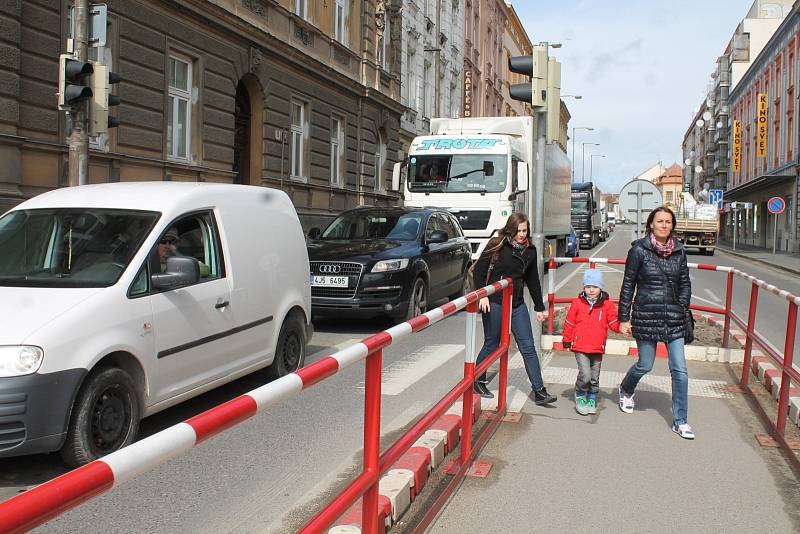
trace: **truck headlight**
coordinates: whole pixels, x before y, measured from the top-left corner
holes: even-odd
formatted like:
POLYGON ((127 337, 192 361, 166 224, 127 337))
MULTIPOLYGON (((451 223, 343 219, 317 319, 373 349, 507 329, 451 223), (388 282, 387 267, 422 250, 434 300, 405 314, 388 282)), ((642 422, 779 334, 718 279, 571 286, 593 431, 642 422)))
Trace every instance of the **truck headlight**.
POLYGON ((581 236, 584 238, 590 238, 591 236, 591 234, 587 233, 585 233, 581 236))
POLYGON ((38 370, 42 363, 44 354, 41 348, 34 346, 0 346, 0 377, 7 377, 20 376, 34 373, 38 370))
POLYGON ((397 271, 404 269, 408 266, 409 260, 408 258, 404 258, 400 259, 383 260, 376 263, 371 270, 371 272, 376 273, 383 273, 397 271))

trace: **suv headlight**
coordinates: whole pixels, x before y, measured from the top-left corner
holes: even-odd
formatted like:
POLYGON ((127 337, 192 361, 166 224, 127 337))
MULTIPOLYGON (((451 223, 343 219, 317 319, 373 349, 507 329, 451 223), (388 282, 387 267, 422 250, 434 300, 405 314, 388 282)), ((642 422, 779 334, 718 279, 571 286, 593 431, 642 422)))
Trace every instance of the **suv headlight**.
POLYGON ((38 370, 42 363, 44 354, 41 348, 34 346, 0 346, 0 377, 7 377, 20 376, 34 373, 38 370))
POLYGON ((404 258, 400 259, 383 260, 376 263, 371 270, 371 272, 376 273, 383 273, 397 271, 404 269, 408 266, 409 260, 408 258, 404 258))

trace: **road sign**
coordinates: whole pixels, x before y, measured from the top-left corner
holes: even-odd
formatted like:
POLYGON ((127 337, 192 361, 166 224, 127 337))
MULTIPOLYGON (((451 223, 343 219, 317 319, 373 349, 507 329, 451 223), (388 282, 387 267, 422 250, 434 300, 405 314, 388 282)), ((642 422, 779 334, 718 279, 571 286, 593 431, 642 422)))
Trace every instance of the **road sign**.
POLYGON ((709 203, 716 206, 718 210, 721 210, 723 206, 723 189, 709 189, 709 203))
POLYGON ((786 206, 785 200, 781 197, 773 197, 768 200, 767 206, 770 213, 777 215, 781 213, 785 210, 786 206))

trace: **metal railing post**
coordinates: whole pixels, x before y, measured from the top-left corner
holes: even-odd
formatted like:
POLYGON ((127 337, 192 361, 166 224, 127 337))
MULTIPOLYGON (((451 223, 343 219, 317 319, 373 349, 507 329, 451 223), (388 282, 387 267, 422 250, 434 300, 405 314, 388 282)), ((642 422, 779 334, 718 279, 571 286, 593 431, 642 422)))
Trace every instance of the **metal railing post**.
POLYGON ((746 337, 741 382, 742 385, 748 385, 749 381, 750 367, 752 347, 753 343, 752 336, 755 329, 756 313, 758 297, 758 287, 757 283, 753 282, 751 288, 750 300, 746 333, 746 337))
POLYGON ((732 290, 733 292, 733 278, 734 274, 733 271, 729 271, 727 275, 726 302, 725 300, 725 314, 723 330, 722 348, 728 348, 729 337, 729 333, 731 318, 732 290))
POLYGON ((798 305, 794 302, 790 302, 788 311, 787 322, 786 337, 784 351, 784 357, 778 407, 777 422, 777 431, 780 435, 784 435, 786 421, 788 414, 789 391, 791 383, 791 379, 788 373, 787 369, 791 369, 793 364, 793 355, 797 322, 798 305))
POLYGON ((363 532, 370 534, 376 534, 384 531, 384 525, 378 525, 379 489, 380 427, 381 405, 381 384, 382 350, 380 349, 367 357, 365 369, 364 424, 364 440, 363 463, 364 472, 374 474, 374 481, 363 495, 362 510, 362 518, 363 532))
POLYGON ((464 375, 470 385, 464 392, 462 398, 462 426, 460 452, 460 465, 465 465, 469 460, 471 453, 471 443, 473 416, 472 417, 473 399, 474 390, 472 386, 475 380, 475 364, 477 356, 475 339, 479 298, 475 303, 469 304, 466 309, 467 313, 466 328, 465 360, 464 365, 464 375))
POLYGON ((498 413, 504 412, 506 407, 506 395, 508 367, 508 356, 510 340, 511 322, 513 291, 512 286, 510 283, 503 291, 503 310, 501 326, 501 332, 500 347, 504 347, 504 351, 500 358, 500 376, 499 385, 500 383, 497 410, 498 413))
POLYGON ((548 334, 551 335, 553 334, 554 321, 553 316, 554 316, 555 292, 555 275, 556 263, 552 256, 549 261, 548 284, 548 334))

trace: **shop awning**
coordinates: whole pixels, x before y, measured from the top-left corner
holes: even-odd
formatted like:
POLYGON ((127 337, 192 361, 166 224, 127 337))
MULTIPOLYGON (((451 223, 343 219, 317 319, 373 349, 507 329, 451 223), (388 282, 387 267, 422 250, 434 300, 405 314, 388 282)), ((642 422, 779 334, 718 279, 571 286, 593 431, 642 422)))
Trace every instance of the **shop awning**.
POLYGON ((788 168, 783 170, 780 174, 763 175, 736 187, 725 191, 725 202, 730 201, 744 199, 745 196, 755 192, 764 190, 788 182, 793 182, 797 177, 792 168, 788 168))

